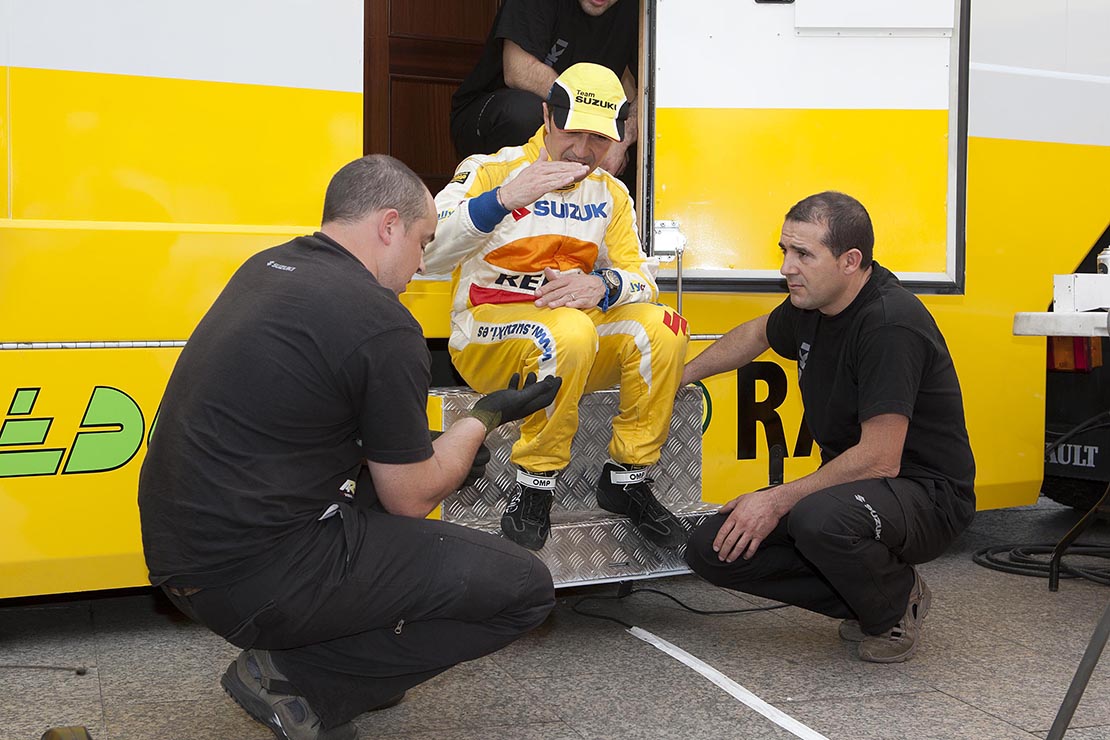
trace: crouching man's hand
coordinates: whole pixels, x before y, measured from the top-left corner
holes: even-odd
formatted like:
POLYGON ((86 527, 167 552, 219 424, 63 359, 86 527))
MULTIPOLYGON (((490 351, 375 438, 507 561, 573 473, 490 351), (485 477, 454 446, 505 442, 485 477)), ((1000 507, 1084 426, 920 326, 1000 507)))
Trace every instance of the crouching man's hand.
POLYGON ((726 503, 717 513, 728 516, 714 540, 713 547, 722 562, 734 562, 739 556, 749 560, 756 552, 766 537, 775 529, 783 514, 778 507, 780 497, 775 488, 768 488, 742 495, 726 503))
POLYGON ((524 418, 544 408, 552 403, 561 385, 562 379, 556 376, 549 376, 537 382, 535 373, 529 373, 522 386, 518 390, 519 373, 514 373, 510 380, 507 388, 489 394, 478 400, 468 412, 470 416, 476 418, 485 425, 487 434, 499 425, 524 418))

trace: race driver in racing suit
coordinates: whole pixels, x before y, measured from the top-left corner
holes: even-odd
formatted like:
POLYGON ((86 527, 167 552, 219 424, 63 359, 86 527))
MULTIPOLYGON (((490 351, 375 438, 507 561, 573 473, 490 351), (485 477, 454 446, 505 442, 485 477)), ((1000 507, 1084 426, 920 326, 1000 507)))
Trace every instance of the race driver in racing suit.
POLYGON ((603 509, 628 516, 643 535, 662 548, 682 547, 688 534, 681 522, 654 498, 646 469, 657 461, 669 427, 689 335, 685 319, 658 303, 653 265, 642 256, 631 199, 625 186, 598 166, 612 142, 621 140, 628 104, 619 80, 608 68, 582 62, 566 69, 553 85, 544 106, 544 124, 527 144, 465 159, 436 199, 439 226, 424 256, 427 274, 453 273, 452 331, 448 349, 455 367, 472 388, 484 393, 504 387, 512 373, 562 376, 563 384, 552 406, 525 419, 511 455, 519 481, 500 522, 506 537, 531 550, 541 550, 549 534, 551 506, 559 472, 567 466, 577 423, 581 395, 620 384, 619 413, 613 420, 609 455, 598 482, 597 499, 603 509))

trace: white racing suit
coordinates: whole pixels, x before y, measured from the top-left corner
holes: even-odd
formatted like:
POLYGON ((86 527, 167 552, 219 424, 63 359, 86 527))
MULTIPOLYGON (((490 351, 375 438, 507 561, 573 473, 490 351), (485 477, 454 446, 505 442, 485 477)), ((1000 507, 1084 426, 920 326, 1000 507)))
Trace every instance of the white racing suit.
POLYGON ((508 212, 496 201, 496 189, 538 158, 544 135, 542 127, 527 144, 465 159, 457 168, 454 179, 436 196, 438 223, 435 239, 426 249, 424 260, 427 274, 444 274, 453 269, 452 327, 449 348, 454 365, 471 387, 485 394, 505 387, 513 373, 561 376, 564 382, 552 405, 525 420, 511 458, 518 467, 538 473, 562 470, 569 462, 571 442, 578 426, 578 403, 582 394, 620 384, 619 414, 613 420, 609 451, 614 462, 647 466, 657 461, 669 428, 674 400, 683 369, 688 335, 687 321, 671 309, 658 304, 653 264, 642 256, 631 200, 624 185, 599 168, 580 182, 548 194, 527 207, 508 212), (589 272, 608 267, 620 274, 620 292, 594 309, 536 308, 534 291, 543 283, 546 266, 564 272, 589 272))

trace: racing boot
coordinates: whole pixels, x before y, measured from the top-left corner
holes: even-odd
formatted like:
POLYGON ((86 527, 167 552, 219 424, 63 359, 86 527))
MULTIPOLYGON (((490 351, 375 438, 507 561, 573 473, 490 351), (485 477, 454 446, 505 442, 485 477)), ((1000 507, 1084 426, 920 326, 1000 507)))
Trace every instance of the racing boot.
POLYGON ((605 464, 598 482, 597 499, 600 507, 613 513, 627 515, 632 523, 650 541, 661 548, 674 549, 682 547, 687 542, 688 532, 682 522, 657 501, 652 492, 650 485, 653 481, 646 476, 646 466, 626 465, 609 460, 605 464))
POLYGON ((550 512, 558 471, 546 473, 533 473, 518 469, 517 474, 518 488, 512 495, 501 519, 501 529, 506 537, 517 544, 530 550, 539 551, 547 541, 550 529, 550 512))

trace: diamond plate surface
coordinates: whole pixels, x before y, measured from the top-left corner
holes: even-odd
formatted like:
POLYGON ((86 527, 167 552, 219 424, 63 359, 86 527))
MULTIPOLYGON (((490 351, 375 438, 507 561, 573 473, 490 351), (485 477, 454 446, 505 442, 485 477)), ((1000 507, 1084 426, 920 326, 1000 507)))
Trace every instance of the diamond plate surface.
MULTIPOLYGON (((580 403, 580 425, 572 445, 571 462, 559 478, 555 493, 553 517, 558 518, 560 512, 596 509, 595 488, 602 467, 608 456, 612 419, 618 412, 619 390, 610 389, 585 395, 580 403)), ((683 387, 677 395, 668 438, 662 450, 659 463, 649 470, 649 476, 654 479, 653 490, 657 498, 673 511, 678 504, 701 503, 701 447, 702 395, 696 388, 683 387)), ((443 503, 442 520, 480 528, 488 524, 496 527, 508 495, 516 487, 516 470, 509 460, 512 445, 519 437, 519 423, 504 425, 494 430, 486 440, 492 454, 485 477, 476 484, 448 497, 443 503)), ((438 388, 431 393, 442 398, 444 429, 463 415, 481 395, 467 388, 438 388)))
MULTIPOLYGON (((560 477, 555 492, 550 539, 537 556, 549 567, 556 587, 689 573, 680 551, 663 550, 650 543, 624 518, 596 508, 595 485, 608 454, 612 418, 617 414, 619 391, 612 389, 586 395, 580 403, 580 426, 572 445, 571 462, 560 477)), ((701 502, 701 447, 702 395, 695 388, 682 388, 678 394, 669 434, 658 464, 649 471, 657 498, 692 527, 719 507, 701 502)), ((519 423, 496 428, 487 440, 492 456, 484 479, 443 501, 442 519, 500 535, 499 519, 508 495, 516 486, 516 469, 510 462, 511 446, 519 438, 519 423)), ((445 428, 465 412, 480 395, 466 388, 433 389, 432 394, 441 397, 445 428)))
MULTIPOLYGON (((664 550, 648 542, 625 518, 596 509, 553 513, 552 529, 547 544, 536 555, 548 566, 556 587, 674 575, 690 572, 682 557, 682 550, 664 550)), ((694 504, 675 504, 670 508, 691 528, 716 511, 719 506, 700 503, 694 504)), ((477 528, 495 534, 501 533, 497 524, 486 524, 477 528)))

